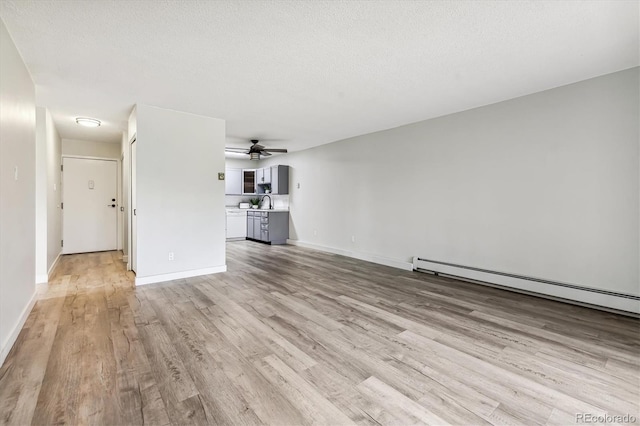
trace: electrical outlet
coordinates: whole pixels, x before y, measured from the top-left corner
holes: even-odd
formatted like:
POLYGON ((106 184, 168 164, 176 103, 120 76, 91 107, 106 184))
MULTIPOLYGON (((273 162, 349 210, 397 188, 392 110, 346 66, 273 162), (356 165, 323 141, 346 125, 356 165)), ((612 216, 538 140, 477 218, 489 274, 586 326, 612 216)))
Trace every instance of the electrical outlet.
POLYGON ((352 235, 351 238, 351 242, 354 243, 355 243, 356 239, 355 236, 352 235))
POLYGON ((15 166, 14 169, 14 180, 17 181, 18 179, 18 166, 15 166))
POLYGON ((174 259, 174 252, 169 252, 168 255, 168 259, 169 261, 173 261, 174 259))

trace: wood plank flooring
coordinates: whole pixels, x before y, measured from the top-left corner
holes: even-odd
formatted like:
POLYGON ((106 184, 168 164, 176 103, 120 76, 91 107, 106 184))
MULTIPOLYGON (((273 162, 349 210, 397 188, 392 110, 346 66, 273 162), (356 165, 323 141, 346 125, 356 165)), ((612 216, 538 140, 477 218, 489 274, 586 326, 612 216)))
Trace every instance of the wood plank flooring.
POLYGON ((248 242, 227 243, 228 272, 134 288, 131 273, 126 272, 118 252, 63 256, 52 283, 40 289, 39 299, 0 372, 0 425, 83 424, 108 425, 141 424, 397 425, 420 424, 574 424, 578 413, 597 415, 630 415, 640 419, 640 322, 635 319, 424 274, 401 271, 348 258, 291 246, 269 246, 248 242))

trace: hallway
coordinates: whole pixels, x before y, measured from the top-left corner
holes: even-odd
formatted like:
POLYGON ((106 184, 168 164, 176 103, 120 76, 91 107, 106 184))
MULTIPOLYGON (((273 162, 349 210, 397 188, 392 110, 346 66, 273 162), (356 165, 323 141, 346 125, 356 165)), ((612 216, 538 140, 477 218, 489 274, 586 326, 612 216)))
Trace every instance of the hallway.
POLYGON ((38 285, 38 299, 0 373, 0 424, 100 423, 112 419, 119 404, 132 405, 130 392, 125 391, 119 401, 116 384, 123 380, 122 387, 135 382, 133 371, 123 371, 116 376, 119 367, 129 368, 120 360, 114 359, 113 353, 130 338, 137 340, 128 298, 135 298, 133 288, 133 274, 126 271, 121 252, 100 252, 62 256, 49 284, 38 285))

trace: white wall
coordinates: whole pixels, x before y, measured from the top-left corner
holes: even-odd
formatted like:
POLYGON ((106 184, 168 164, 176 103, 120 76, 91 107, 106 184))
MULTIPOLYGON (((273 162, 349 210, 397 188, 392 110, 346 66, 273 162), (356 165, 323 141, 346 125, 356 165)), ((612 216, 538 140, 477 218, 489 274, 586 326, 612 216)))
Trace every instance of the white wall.
POLYGON ((468 111, 358 137, 264 161, 260 165, 275 163, 291 165, 291 238, 311 244, 403 262, 414 256, 536 277, 624 293, 639 295, 639 69, 636 68, 468 111))
POLYGON ((134 105, 131 112, 129 116, 128 122, 127 133, 127 138, 128 142, 131 142, 137 131, 137 107, 138 106, 134 105))
POLYGON ((35 150, 36 156, 35 172, 36 176, 36 187, 35 202, 36 210, 35 235, 36 239, 35 246, 36 251, 35 256, 35 271, 37 283, 45 283, 48 281, 47 272, 47 169, 47 140, 46 117, 46 109, 43 107, 36 107, 36 146, 35 150))
POLYGON ((61 201, 60 190, 61 139, 60 138, 49 111, 43 107, 36 107, 36 164, 35 168, 36 176, 36 283, 46 283, 56 260, 61 251, 60 241, 62 237, 62 220, 60 206, 61 201))
POLYGON ((121 155, 121 144, 83 140, 67 139, 62 139, 62 155, 73 155, 89 157, 95 157, 120 159, 121 155))
POLYGON ((218 180, 217 173, 225 170, 224 146, 225 142, 225 124, 222 120, 138 104, 137 109, 137 273, 136 283, 141 283, 168 278, 167 274, 197 275, 225 269, 225 234, 224 181, 218 180), (168 252, 174 252, 175 261, 168 261, 168 252))
POLYGON ((47 271, 48 275, 52 274, 52 269, 57 259, 61 252, 61 247, 60 242, 62 238, 62 212, 60 206, 62 201, 61 182, 61 166, 62 162, 61 155, 61 150, 62 146, 61 139, 55 126, 50 112, 46 110, 46 130, 47 152, 46 159, 47 181, 47 271))
POLYGON ((259 161, 255 161, 247 159, 237 158, 225 158, 225 167, 228 168, 243 169, 260 168, 259 161))
POLYGON ((131 185, 130 179, 131 171, 131 163, 130 159, 131 149, 131 143, 137 132, 137 106, 134 105, 128 119, 127 127, 127 131, 123 133, 122 152, 124 158, 123 167, 125 171, 125 182, 122 184, 126 185, 126 199, 124 200, 125 206, 125 219, 126 247, 123 251, 127 261, 127 269, 131 270, 131 259, 130 252, 132 248, 131 237, 131 230, 132 214, 130 205, 131 199, 131 195, 130 191, 131 185))
POLYGON ((36 117, 35 96, 35 88, 29 73, 3 22, 0 19, 0 235, 0 363, 1 365, 14 342, 35 300, 35 122, 36 117), (17 181, 14 173, 17 167, 17 181))

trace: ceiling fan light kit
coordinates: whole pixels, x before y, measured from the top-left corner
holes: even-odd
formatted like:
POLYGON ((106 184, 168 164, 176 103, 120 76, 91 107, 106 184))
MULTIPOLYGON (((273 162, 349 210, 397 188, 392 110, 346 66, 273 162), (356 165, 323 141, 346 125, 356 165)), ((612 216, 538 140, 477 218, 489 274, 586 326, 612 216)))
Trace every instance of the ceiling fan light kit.
POLYGON ((240 153, 244 154, 249 155, 249 159, 255 161, 260 160, 262 156, 271 156, 272 152, 283 153, 287 153, 287 149, 279 148, 270 149, 263 146, 259 144, 257 139, 251 139, 252 146, 247 150, 242 148, 228 147, 225 148, 225 151, 229 153, 240 153))

